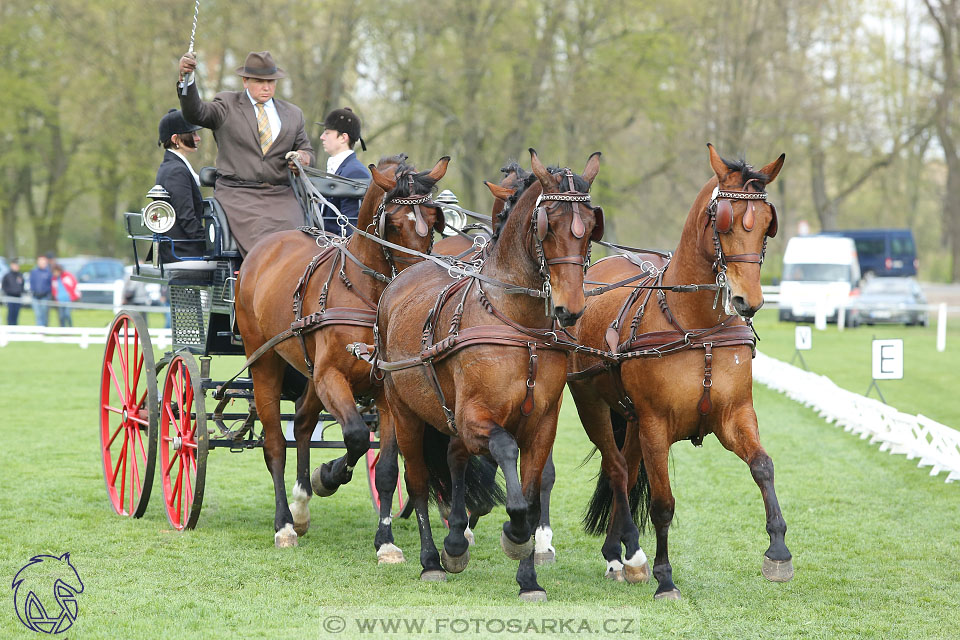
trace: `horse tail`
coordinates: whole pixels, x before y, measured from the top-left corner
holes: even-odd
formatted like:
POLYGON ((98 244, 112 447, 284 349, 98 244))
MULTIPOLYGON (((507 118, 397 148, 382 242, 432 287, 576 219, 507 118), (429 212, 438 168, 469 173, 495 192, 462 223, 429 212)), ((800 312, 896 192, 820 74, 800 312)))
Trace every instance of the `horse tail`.
MULTIPOLYGON (((497 464, 485 457, 472 455, 467 464, 464 487, 466 508, 473 513, 489 513, 495 506, 505 504, 506 496, 503 486, 497 480, 497 464)), ((449 506, 452 493, 452 482, 447 457, 450 436, 442 433, 426 424, 424 429, 423 444, 424 459, 428 470, 428 483, 431 500, 438 505, 449 506)))
MULTIPOLYGON (((601 469, 598 473, 596 486, 583 518, 584 531, 592 535, 601 535, 608 530, 613 500, 613 491, 608 477, 601 469)), ((628 502, 632 519, 641 531, 645 531, 649 519, 650 503, 650 485, 642 457, 639 465, 637 483, 628 490, 628 502)), ((613 433, 618 449, 623 450, 628 424, 626 419, 611 409, 610 413, 613 433)))

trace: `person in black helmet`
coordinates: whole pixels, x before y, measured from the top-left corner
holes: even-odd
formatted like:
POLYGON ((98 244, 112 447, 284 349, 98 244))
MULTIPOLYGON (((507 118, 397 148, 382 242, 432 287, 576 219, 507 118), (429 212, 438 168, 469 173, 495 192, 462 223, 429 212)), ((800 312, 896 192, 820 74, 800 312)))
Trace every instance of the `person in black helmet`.
MULTIPOLYGON (((350 108, 332 110, 322 124, 324 128, 321 138, 323 149, 329 156, 326 169, 327 173, 333 174, 349 178, 371 180, 371 173, 358 159, 353 150, 358 140, 364 152, 367 148, 361 137, 361 124, 359 119, 350 108)), ((347 217, 351 224, 356 225, 361 198, 329 198, 330 203, 335 206, 347 217)), ((324 205, 321 210, 324 230, 335 235, 340 235, 340 227, 337 222, 335 213, 324 205)))
MULTIPOLYGON (((170 195, 170 202, 176 214, 176 223, 165 235, 178 240, 193 240, 189 242, 161 243, 160 252, 160 261, 165 263, 177 261, 185 257, 203 256, 205 245, 202 219, 203 205, 199 179, 188 158, 198 150, 201 136, 197 133, 202 127, 188 123, 178 109, 172 109, 160 120, 158 145, 165 149, 163 158, 156 175, 156 183, 164 188, 170 195)), ((152 260, 152 255, 148 254, 147 261, 152 260)))

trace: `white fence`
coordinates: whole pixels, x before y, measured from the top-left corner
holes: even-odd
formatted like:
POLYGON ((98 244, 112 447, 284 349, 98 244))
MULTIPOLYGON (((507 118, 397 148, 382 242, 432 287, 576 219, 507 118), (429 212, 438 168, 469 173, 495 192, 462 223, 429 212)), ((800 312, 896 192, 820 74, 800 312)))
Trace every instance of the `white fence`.
POLYGON ((960 481, 960 432, 921 415, 907 414, 881 402, 840 388, 827 377, 804 370, 757 352, 753 365, 753 375, 755 380, 813 409, 824 419, 880 446, 881 451, 906 455, 908 459, 919 459, 918 467, 931 466, 930 475, 937 475, 942 471, 947 473, 946 482, 960 481))
MULTIPOLYGON (((85 349, 92 344, 105 344, 109 327, 96 328, 92 327, 55 327, 4 325, 0 324, 0 347, 4 347, 11 342, 34 342, 76 344, 85 349)), ((171 329, 149 329, 150 338, 153 346, 161 349, 165 348, 171 344, 171 329)))

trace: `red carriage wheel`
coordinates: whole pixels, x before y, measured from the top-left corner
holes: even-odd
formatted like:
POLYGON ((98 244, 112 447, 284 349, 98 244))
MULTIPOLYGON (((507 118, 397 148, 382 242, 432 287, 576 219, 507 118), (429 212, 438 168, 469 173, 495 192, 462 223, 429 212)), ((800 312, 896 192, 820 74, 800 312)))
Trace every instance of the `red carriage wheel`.
POLYGON ((160 404, 160 469, 165 511, 171 525, 178 530, 195 528, 202 505, 208 447, 208 436, 206 428, 206 411, 199 370, 195 358, 190 354, 185 352, 176 354, 167 367, 162 398, 160 404))
POLYGON ((107 338, 101 375, 99 410, 100 424, 100 440, 106 488, 113 509, 120 515, 139 517, 143 515, 150 497, 156 459, 157 409, 157 386, 154 356, 146 321, 142 315, 122 312, 113 319, 107 338))
MULTIPOLYGON (((380 512, 380 497, 376 486, 375 477, 375 470, 380 451, 372 448, 367 450, 366 457, 369 488, 373 505, 378 515, 380 512)), ((404 509, 407 503, 403 479, 403 470, 402 459, 398 458, 400 469, 398 474, 397 487, 393 497, 393 503, 391 509, 391 513, 393 517, 404 517, 404 509)), ((375 435, 372 431, 370 435, 371 442, 377 442, 375 435)))

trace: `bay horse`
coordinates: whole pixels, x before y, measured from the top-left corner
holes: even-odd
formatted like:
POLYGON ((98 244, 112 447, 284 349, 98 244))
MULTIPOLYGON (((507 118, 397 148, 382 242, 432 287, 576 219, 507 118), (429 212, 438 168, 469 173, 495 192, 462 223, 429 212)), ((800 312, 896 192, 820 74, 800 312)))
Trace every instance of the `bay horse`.
POLYGON ((504 474, 509 520, 502 525, 501 546, 509 557, 520 562, 516 578, 522 600, 545 600, 546 594, 536 579, 531 535, 540 517, 540 477, 553 444, 567 364, 566 346, 559 344, 553 325, 572 326, 584 308, 583 275, 590 242, 602 236, 602 211, 589 205, 589 189, 599 169, 599 153, 591 154, 581 177, 566 168, 550 172, 530 149, 533 174, 516 193, 500 192, 508 200, 481 270, 457 280, 433 263, 418 264, 397 278, 382 295, 377 324, 377 365, 384 374, 383 394, 377 399, 382 428, 393 428, 404 460, 407 491, 416 510, 421 546, 422 581, 446 580, 446 572, 459 573, 469 561, 464 482, 466 463, 471 455, 491 455, 504 474), (451 511, 441 559, 432 537, 427 503, 429 483, 439 467, 446 467, 452 481, 451 511), (448 448, 431 446, 432 442, 455 436, 448 448), (447 456, 427 455, 434 450, 447 451, 447 456))
MULTIPOLYGON (((276 506, 274 527, 276 547, 294 546, 309 527, 310 491, 327 497, 351 479, 354 466, 369 448, 369 429, 359 413, 355 399, 370 392, 370 367, 348 354, 346 344, 373 340, 373 324, 380 295, 390 278, 420 259, 402 256, 357 232, 344 241, 325 236, 317 238, 300 231, 284 231, 267 236, 246 257, 239 273, 235 306, 237 322, 248 358, 281 333, 290 329, 298 339, 279 342, 250 365, 256 411, 264 427, 264 460, 274 482, 276 506), (279 405, 284 376, 289 364, 309 381, 297 404, 294 425, 297 454, 296 482, 293 491, 293 505, 288 505, 284 482, 286 443, 282 430, 279 405), (341 426, 347 454, 318 468, 310 479, 310 440, 322 408, 326 408, 341 426)), ((445 174, 450 157, 442 157, 430 171, 419 172, 405 161, 406 155, 383 159, 377 167, 370 165, 372 178, 358 212, 358 228, 395 244, 428 253, 435 230, 443 230, 444 220, 438 205, 429 200, 432 188, 445 174)))
POLYGON ((635 582, 649 579, 649 565, 640 544, 637 522, 644 527, 648 516, 655 528, 657 544, 653 573, 658 582, 655 598, 679 599, 668 556, 667 539, 675 505, 668 474, 668 452, 673 443, 688 439, 698 446, 709 432, 748 465, 763 498, 770 544, 763 558, 762 574, 771 581, 788 581, 793 575, 791 555, 784 542, 786 527, 774 490, 774 465, 761 445, 752 397, 752 353, 755 343, 750 319, 763 304, 760 275, 767 239, 776 235, 778 225, 775 207, 767 201, 766 186, 776 178, 784 162, 784 155, 757 171, 744 162, 727 162, 708 144, 710 165, 715 175, 702 187, 688 215, 674 256, 651 254, 605 258, 588 269, 588 281, 616 283, 632 278, 644 288, 619 287, 590 299, 574 331, 583 349, 572 356, 569 385, 585 430, 602 455, 601 473, 584 521, 588 532, 598 534, 607 529, 602 551, 609 577, 635 582), (676 285, 715 283, 712 291, 670 291, 676 285), (599 357, 601 350, 616 357, 599 357), (611 419, 622 431, 616 434, 611 419))
MULTIPOLYGON (((405 562, 402 550, 396 546, 392 530, 392 503, 399 473, 398 448, 392 430, 381 430, 380 449, 375 472, 375 483, 381 499, 380 517, 374 543, 379 564, 397 564, 405 562)), ((480 517, 490 513, 494 506, 503 503, 504 497, 496 479, 496 465, 489 465, 487 458, 471 459, 466 485, 469 490, 465 500, 469 508, 469 519, 464 534, 471 546, 475 543, 473 531, 480 517)), ((499 217, 509 197, 532 175, 513 160, 500 169, 503 177, 498 185, 485 181, 495 198, 491 213, 491 229, 495 229, 500 225, 499 217)), ((435 244, 432 252, 436 255, 458 256, 467 260, 480 258, 489 241, 479 246, 466 232, 440 239, 435 244)), ((450 509, 449 501, 450 485, 449 474, 439 469, 430 487, 431 496, 437 503, 442 517, 448 520, 450 509)), ((434 450, 429 457, 447 455, 446 451, 434 450)), ((429 441, 435 447, 442 447, 443 441, 429 441)))

